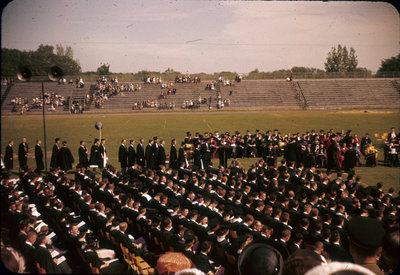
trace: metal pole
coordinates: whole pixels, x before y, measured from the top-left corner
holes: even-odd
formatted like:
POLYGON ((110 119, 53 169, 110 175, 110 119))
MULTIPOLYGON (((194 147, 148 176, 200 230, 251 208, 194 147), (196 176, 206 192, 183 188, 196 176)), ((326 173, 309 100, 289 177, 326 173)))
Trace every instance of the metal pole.
POLYGON ((45 167, 45 175, 47 172, 47 151, 46 132, 45 115, 45 106, 44 89, 44 83, 42 80, 42 97, 43 115, 43 128, 44 140, 44 145, 45 167))

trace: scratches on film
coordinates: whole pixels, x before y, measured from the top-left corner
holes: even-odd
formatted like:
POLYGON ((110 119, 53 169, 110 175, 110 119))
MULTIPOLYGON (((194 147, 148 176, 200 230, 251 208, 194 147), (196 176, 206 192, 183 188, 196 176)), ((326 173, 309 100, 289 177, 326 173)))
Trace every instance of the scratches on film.
POLYGON ((203 119, 203 121, 209 129, 211 132, 212 130, 212 129, 210 125, 209 125, 205 119, 203 119))

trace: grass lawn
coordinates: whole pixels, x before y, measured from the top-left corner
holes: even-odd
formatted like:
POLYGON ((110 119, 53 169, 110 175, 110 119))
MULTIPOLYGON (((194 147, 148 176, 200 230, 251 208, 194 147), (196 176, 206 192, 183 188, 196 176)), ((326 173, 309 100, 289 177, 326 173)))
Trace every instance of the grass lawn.
MULTIPOLYGON (((359 138, 363 137, 366 132, 370 134, 376 147, 380 151, 378 160, 383 161, 383 143, 374 137, 374 133, 381 133, 388 132, 392 126, 398 131, 400 124, 400 112, 370 112, 352 111, 348 112, 340 111, 335 112, 311 111, 287 112, 239 112, 157 113, 149 113, 78 115, 47 115, 46 120, 47 146, 48 165, 49 164, 54 138, 59 137, 62 141, 66 140, 75 158, 75 163, 77 165, 79 141, 84 139, 89 150, 95 137, 99 138, 99 131, 95 129, 94 124, 99 121, 103 123, 102 138, 106 138, 106 147, 110 164, 119 167, 117 159, 118 147, 122 138, 139 140, 142 136, 147 144, 148 139, 155 136, 166 140, 167 153, 169 153, 170 140, 175 137, 179 144, 185 136, 187 131, 201 133, 219 131, 219 133, 240 131, 242 135, 249 129, 253 134, 257 128, 262 132, 277 129, 283 134, 298 132, 304 133, 313 129, 317 131, 333 129, 337 131, 352 129, 353 134, 358 134, 359 138)), ((1 150, 3 158, 4 149, 10 139, 14 140, 14 153, 17 154, 18 146, 22 137, 26 137, 29 145, 30 156, 28 162, 28 167, 36 167, 33 159, 35 139, 43 139, 43 122, 41 116, 23 116, 3 116, 1 120, 2 124, 1 133, 1 150)), ((400 169, 380 165, 374 168, 362 167, 356 169, 356 174, 361 176, 365 184, 374 185, 379 181, 383 182, 386 190, 390 187, 394 187, 399 192, 400 169)), ((241 159, 242 166, 247 168, 258 159, 241 159)), ((15 156, 14 168, 18 169, 18 162, 15 156)), ((219 160, 215 160, 216 165, 219 160)))

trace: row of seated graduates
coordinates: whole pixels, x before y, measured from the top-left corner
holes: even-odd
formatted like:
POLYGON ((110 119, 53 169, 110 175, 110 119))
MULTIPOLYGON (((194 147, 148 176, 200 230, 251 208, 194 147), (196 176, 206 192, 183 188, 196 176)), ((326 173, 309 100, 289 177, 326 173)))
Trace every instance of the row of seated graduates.
MULTIPOLYGON (((183 253, 201 270, 206 273, 209 271, 216 272, 216 267, 201 255, 200 250, 206 251, 208 246, 213 244, 207 241, 216 239, 215 231, 217 230, 218 223, 218 219, 214 219, 208 224, 210 225, 214 222, 213 228, 210 232, 205 225, 199 226, 196 222, 198 215, 192 215, 192 222, 187 221, 182 224, 176 222, 180 202, 171 200, 167 207, 168 197, 162 194, 172 190, 165 189, 157 183, 153 186, 156 190, 150 187, 150 193, 146 186, 146 192, 140 187, 135 185, 134 182, 144 182, 147 178, 143 174, 141 179, 135 178, 131 173, 130 180, 121 178, 117 176, 113 167, 103 170, 103 180, 109 183, 108 189, 104 183, 97 186, 91 186, 94 196, 102 196, 109 198, 104 200, 110 202, 111 207, 114 207, 116 213, 130 224, 130 232, 139 237, 144 237, 149 244, 152 250, 159 254, 169 251, 178 251, 183 253), (139 189, 144 192, 139 195, 139 189), (149 195, 154 193, 154 199, 149 195)), ((203 216, 201 220, 206 221, 209 217, 203 216)), ((87 185, 90 185, 90 181, 86 176, 87 185)), ((86 178, 82 172, 79 176, 86 178)), ((232 270, 234 267, 235 263, 232 263, 232 270)), ((152 173, 155 171, 147 170, 152 173)), ((218 261, 220 264, 224 261, 218 261)), ((106 235, 108 230, 106 227, 106 235)))
MULTIPOLYGON (((54 223, 61 235, 68 250, 68 257, 74 269, 72 273, 123 273, 126 268, 125 265, 115 261, 110 264, 105 263, 104 260, 109 260, 114 258, 116 252, 102 249, 104 253, 100 254, 98 250, 97 240, 94 234, 94 228, 87 222, 87 218, 81 215, 79 211, 74 206, 72 198, 79 197, 79 190, 74 189, 74 181, 70 181, 66 174, 62 170, 56 169, 51 169, 46 179, 54 189, 45 188, 42 193, 39 191, 38 202, 43 205, 49 215, 49 219, 54 223)), ((33 192, 40 190, 40 188, 34 188, 33 192)))
MULTIPOLYGON (((129 269, 122 255, 121 247, 112 243, 110 238, 106 239, 106 236, 96 220, 105 210, 109 212, 110 208, 105 209, 104 204, 101 197, 99 201, 94 201, 88 191, 81 188, 81 185, 74 180, 71 180, 67 177, 58 175, 54 172, 52 181, 57 188, 57 196, 71 209, 75 212, 80 219, 79 224, 77 220, 70 224, 68 235, 70 242, 71 249, 86 263, 93 274, 99 273, 104 274, 119 274, 124 273, 129 269), (72 231, 73 227, 74 229, 75 235, 72 231)), ((91 175, 91 179, 95 180, 95 176, 91 175)))
MULTIPOLYGON (((102 214, 96 216, 95 211, 91 212, 95 215, 90 218, 97 229, 100 238, 104 239, 104 235, 111 239, 117 252, 118 256, 122 258, 122 251, 118 251, 119 243, 123 243, 124 246, 128 248, 131 253, 142 255, 145 260, 153 267, 156 263, 152 253, 146 253, 146 247, 149 243, 150 250, 160 254, 169 250, 181 251, 184 252, 185 244, 182 240, 176 243, 180 249, 170 249, 165 240, 164 242, 160 229, 161 222, 165 223, 165 218, 168 216, 169 210, 165 208, 163 209, 151 207, 141 208, 142 214, 147 212, 149 216, 149 220, 142 219, 136 223, 136 219, 139 213, 134 214, 135 210, 127 208, 128 204, 132 206, 134 200, 132 196, 137 190, 129 186, 128 182, 120 182, 117 176, 113 173, 114 169, 112 167, 103 170, 103 180, 99 183, 91 176, 87 175, 79 168, 76 175, 82 189, 88 190, 88 194, 83 199, 88 205, 92 197, 101 200, 113 210, 106 215, 102 214), (120 220, 129 222, 129 229, 127 232, 139 237, 143 237, 145 246, 141 251, 131 245, 119 236, 114 234, 113 228, 121 226, 120 220), (150 219, 153 219, 152 228, 150 228, 150 219)), ((197 247, 200 243, 196 239, 193 231, 187 230, 185 236, 191 246, 197 247)), ((181 230, 182 237, 184 232, 181 230)), ((160 195, 156 198, 160 199, 160 195)), ((137 206, 138 199, 135 204, 137 206)))
MULTIPOLYGON (((104 189, 99 192, 108 197, 109 202, 113 201, 111 193, 118 194, 121 190, 128 194, 132 194, 135 201, 140 203, 142 209, 138 209, 138 203, 133 204, 136 210, 130 211, 129 215, 123 212, 125 207, 124 202, 120 202, 114 201, 120 210, 118 210, 129 222, 133 230, 139 226, 138 232, 147 237, 152 244, 157 243, 156 249, 161 252, 173 249, 181 252, 185 247, 185 243, 181 243, 174 238, 170 238, 170 242, 165 239, 165 235, 155 229, 160 226, 160 221, 164 221, 169 216, 174 222, 174 231, 185 235, 181 228, 188 228, 195 232, 197 240, 201 241, 208 240, 215 241, 217 235, 221 236, 229 232, 226 229, 231 227, 229 221, 232 211, 226 207, 225 213, 223 205, 228 205, 233 203, 224 200, 223 196, 215 195, 212 203, 213 207, 220 206, 217 213, 203 207, 197 207, 192 202, 186 201, 186 195, 178 194, 176 198, 173 191, 173 185, 175 179, 175 184, 182 187, 184 185, 190 192, 189 197, 194 198, 194 194, 204 194, 207 202, 212 196, 207 189, 189 185, 190 170, 185 172, 179 181, 176 171, 171 176, 172 180, 168 182, 168 188, 164 185, 157 183, 162 173, 161 171, 156 175, 151 171, 146 175, 142 174, 140 170, 130 168, 129 172, 135 182, 123 181, 114 173, 108 171, 107 169, 103 170, 104 176, 112 182, 110 192, 106 192, 104 184, 100 187, 104 189), (182 209, 187 209, 191 211, 190 216, 191 221, 187 220, 186 218, 179 220, 177 213, 180 205, 182 209), (206 215, 209 221, 207 229, 202 226, 196 225, 195 221, 200 213, 202 215, 200 219, 203 221, 206 215), (152 220, 151 225, 141 219, 135 224, 135 221, 140 212, 146 210, 148 220, 152 220), (151 235, 160 237, 160 243, 156 238, 152 239, 151 235), (223 224, 222 230, 217 230, 219 224, 223 224), (169 199, 169 210, 165 201, 169 199), (161 215, 153 215, 157 213, 161 215), (145 234, 149 232, 152 234, 145 234)), ((233 234, 230 237, 233 244, 230 248, 231 254, 237 256, 236 251, 254 237, 249 234, 244 233, 253 233, 256 237, 260 237, 260 232, 252 232, 249 230, 238 228, 239 234, 233 234), (240 235, 239 239, 236 235, 240 235)), ((213 259, 223 264, 227 264, 224 257, 224 252, 217 253, 218 243, 213 251, 213 259)), ((236 221, 242 213, 238 210, 235 214, 236 221)), ((280 233, 276 230, 276 237, 280 237, 280 233)), ((283 253, 287 255, 287 252, 283 246, 283 253)), ((225 243, 225 249, 227 250, 227 243, 225 243)), ((267 230, 272 229, 267 226, 267 230)), ((94 186, 90 187, 98 189, 94 186)))
MULTIPOLYGON (((257 169, 253 168, 246 173, 239 168, 234 166, 227 170, 208 167, 206 171, 191 171, 181 167, 178 171, 167 170, 163 167, 157 171, 142 171, 140 167, 131 167, 128 171, 129 179, 122 178, 115 173, 115 169, 103 171, 105 177, 123 192, 131 194, 133 199, 139 202, 146 211, 147 222, 137 221, 141 226, 151 232, 160 220, 164 221, 166 216, 172 220, 176 233, 183 226, 193 231, 199 241, 208 240, 215 242, 216 235, 225 232, 217 229, 229 229, 230 255, 235 256, 236 249, 247 243, 249 234, 254 238, 263 237, 260 231, 268 235, 272 228, 273 234, 268 238, 270 243, 279 248, 284 257, 288 256, 291 243, 302 240, 301 247, 311 247, 318 241, 324 244, 329 257, 334 260, 345 261, 351 260, 348 250, 348 240, 345 228, 349 217, 363 215, 382 219, 387 229, 391 230, 399 224, 392 216, 398 215, 399 197, 394 199, 382 191, 382 186, 363 188, 359 181, 343 180, 340 172, 335 179, 332 173, 324 176, 313 169, 306 171, 297 168, 289 174, 290 167, 269 167, 260 159, 257 169), (289 229, 291 237, 289 244, 280 242, 285 233, 289 229), (262 222, 262 230, 252 228, 254 219, 262 222), (188 208, 189 215, 180 220, 180 211, 188 208), (206 215, 208 219, 207 231, 202 225, 197 224, 196 219, 202 224, 206 215), (211 212, 208 206, 215 209, 211 212)), ((227 262, 217 260, 215 248, 212 253, 219 264, 227 262)), ((163 246, 165 251, 170 245, 167 241, 163 246)), ((132 227, 138 226, 132 217, 132 227)), ((125 206, 120 201, 121 209, 125 206)))
POLYGON ((52 186, 44 179, 31 171, 27 171, 20 174, 20 179, 16 178, 10 179, 6 177, 1 180, 2 209, 2 230, 5 226, 8 233, 2 236, 2 240, 9 239, 6 243, 15 249, 23 255, 26 267, 26 272, 31 273, 60 273, 69 274, 73 272, 82 272, 82 269, 71 269, 77 265, 68 250, 67 241, 62 230, 59 225, 52 217, 52 210, 41 202, 40 197, 46 188, 48 194, 51 194, 52 186), (25 243, 28 239, 31 243, 34 239, 33 247, 25 243), (64 256, 66 260, 62 260, 64 256))

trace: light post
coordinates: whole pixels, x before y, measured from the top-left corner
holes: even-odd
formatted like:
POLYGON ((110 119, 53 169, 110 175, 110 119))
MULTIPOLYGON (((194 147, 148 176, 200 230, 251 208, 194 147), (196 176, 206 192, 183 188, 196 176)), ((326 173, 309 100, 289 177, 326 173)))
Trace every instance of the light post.
POLYGON ((101 142, 101 130, 103 127, 102 123, 101 122, 97 122, 95 123, 95 127, 98 131, 99 129, 99 135, 100 133, 99 139, 101 142))

